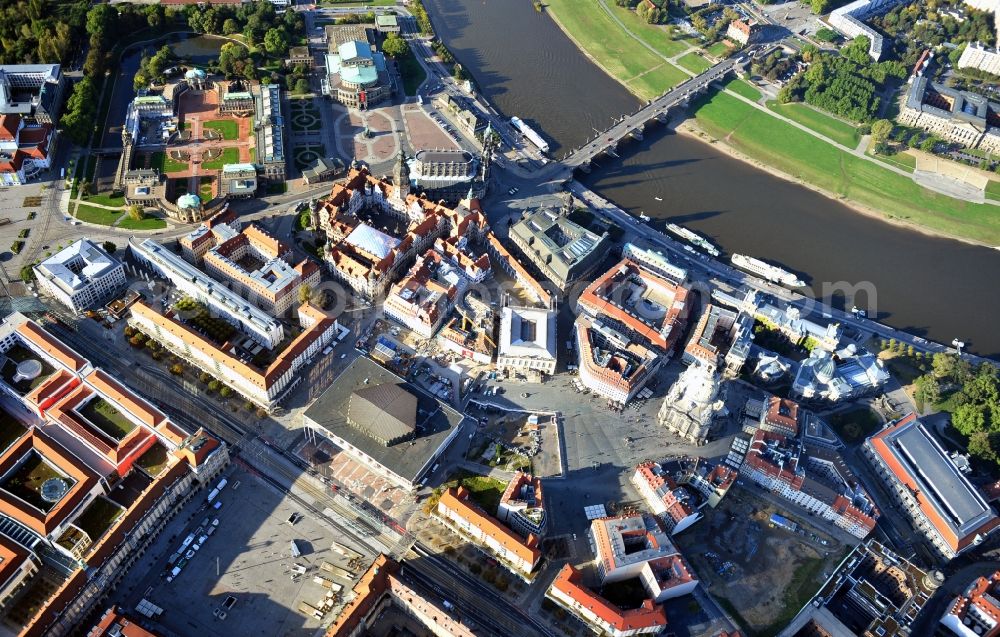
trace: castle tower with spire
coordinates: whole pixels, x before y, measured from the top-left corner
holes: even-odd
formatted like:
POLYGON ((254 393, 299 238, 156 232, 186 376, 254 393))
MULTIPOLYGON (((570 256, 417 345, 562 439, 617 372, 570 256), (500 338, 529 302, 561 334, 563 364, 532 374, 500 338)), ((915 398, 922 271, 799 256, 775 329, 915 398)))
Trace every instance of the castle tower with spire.
POLYGON ((410 187, 409 170, 404 151, 400 149, 393 175, 393 184, 395 187, 395 196, 400 201, 404 203, 408 195, 410 187))

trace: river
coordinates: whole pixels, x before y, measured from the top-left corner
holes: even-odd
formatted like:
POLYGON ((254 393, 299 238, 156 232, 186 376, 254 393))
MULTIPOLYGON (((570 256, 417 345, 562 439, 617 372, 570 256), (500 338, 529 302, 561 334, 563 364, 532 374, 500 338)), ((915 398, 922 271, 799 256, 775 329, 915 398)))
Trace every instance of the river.
MULTIPOLYGON (((1000 296, 997 284, 1000 273, 1000 251, 932 237, 867 217, 810 190, 775 177, 725 155, 708 144, 661 129, 649 129, 643 142, 628 142, 620 148, 621 159, 598 160, 600 167, 580 180, 633 213, 646 212, 661 227, 669 219, 709 236, 728 253, 740 252, 772 260, 806 276, 817 296, 823 292, 823 282, 845 282, 858 286, 870 283, 876 293, 873 305, 881 322, 946 344, 960 337, 972 352, 1000 359, 1000 296)), ((635 109, 639 103, 625 88, 605 74, 575 47, 549 16, 535 11, 530 0, 424 0, 439 35, 473 77, 485 96, 505 115, 516 115, 536 126, 550 140, 554 157, 578 145, 620 115, 635 109)))

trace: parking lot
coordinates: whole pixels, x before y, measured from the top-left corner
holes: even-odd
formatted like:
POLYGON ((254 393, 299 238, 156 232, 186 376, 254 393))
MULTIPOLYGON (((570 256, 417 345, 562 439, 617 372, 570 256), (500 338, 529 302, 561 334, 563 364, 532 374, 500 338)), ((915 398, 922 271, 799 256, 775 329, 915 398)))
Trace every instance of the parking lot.
MULTIPOLYGON (((238 467, 227 475, 228 483, 216 500, 223 503, 219 510, 206 509, 205 495, 199 494, 170 524, 150 551, 154 558, 146 568, 135 568, 118 590, 117 601, 130 610, 144 598, 164 609, 158 621, 166 630, 176 634, 227 635, 313 635, 322 622, 298 610, 303 601, 316 607, 329 590, 313 579, 325 572, 320 565, 325 561, 341 568, 349 568, 348 560, 331 549, 334 541, 345 543, 328 524, 316 520, 269 484, 238 467), (168 583, 171 572, 167 562, 190 534, 197 536, 184 551, 194 551, 180 573, 168 583), (196 551, 192 547, 199 542, 198 529, 207 518, 219 520, 216 530, 196 551), (301 554, 297 558, 292 556, 292 540, 301 554), (299 519, 293 525, 287 520, 295 513, 299 519)), ((348 591, 354 582, 326 576, 348 591)), ((357 576, 368 564, 354 563, 352 570, 357 576)))

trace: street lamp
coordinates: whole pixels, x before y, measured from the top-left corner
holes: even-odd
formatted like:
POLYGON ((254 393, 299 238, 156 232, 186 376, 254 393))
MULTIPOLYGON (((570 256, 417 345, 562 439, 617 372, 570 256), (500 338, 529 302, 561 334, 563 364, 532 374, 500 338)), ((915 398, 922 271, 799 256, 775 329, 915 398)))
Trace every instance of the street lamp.
POLYGON ((951 343, 957 350, 958 357, 960 357, 962 353, 962 349, 965 345, 965 343, 961 341, 956 337, 951 343))

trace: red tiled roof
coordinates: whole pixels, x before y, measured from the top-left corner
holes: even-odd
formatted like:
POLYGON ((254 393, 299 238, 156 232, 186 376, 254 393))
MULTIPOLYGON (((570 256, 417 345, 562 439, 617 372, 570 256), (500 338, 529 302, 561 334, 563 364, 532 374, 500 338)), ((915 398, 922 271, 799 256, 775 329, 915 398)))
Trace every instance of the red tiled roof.
POLYGON ((537 547, 537 537, 529 535, 527 539, 522 538, 469 500, 469 492, 463 487, 447 489, 441 497, 439 506, 453 511, 469 523, 477 527, 487 536, 492 538, 505 549, 530 564, 536 565, 542 554, 537 547))
POLYGON ((685 319, 688 312, 686 302, 688 291, 686 287, 674 283, 651 272, 632 260, 625 258, 588 286, 579 298, 578 303, 597 315, 606 315, 619 321, 655 346, 668 351, 672 348, 681 334, 680 325, 685 319), (608 300, 614 293, 623 272, 633 276, 637 276, 648 286, 671 296, 670 301, 663 318, 658 326, 652 326, 634 316, 615 302, 608 300), (668 331, 666 337, 663 331, 668 331))
POLYGON ((389 576, 398 569, 398 564, 384 555, 379 555, 369 569, 364 573, 359 581, 353 588, 354 596, 339 614, 336 620, 326 631, 326 637, 346 637, 355 633, 381 598, 389 590, 389 576))
POLYGON ((556 589, 593 613, 601 620, 619 631, 625 631, 650 628, 657 626, 666 626, 668 622, 665 610, 651 599, 644 600, 642 606, 636 609, 622 610, 584 586, 580 572, 567 563, 559 572, 551 587, 556 589))
POLYGON ((4 141, 8 142, 17 140, 18 131, 21 121, 20 115, 14 114, 5 114, 0 117, 0 141, 4 141))
POLYGON ((70 348, 44 330, 36 323, 29 320, 18 326, 16 330, 25 340, 61 363, 72 371, 79 372, 85 367, 87 361, 70 348))
POLYGON ((0 458, 0 474, 5 474, 29 452, 34 451, 64 474, 74 479, 75 483, 64 496, 47 511, 43 512, 7 491, 0 489, 0 513, 8 516, 42 535, 46 536, 60 525, 77 507, 98 482, 98 476, 85 466, 66 449, 36 428, 13 444, 0 458))

